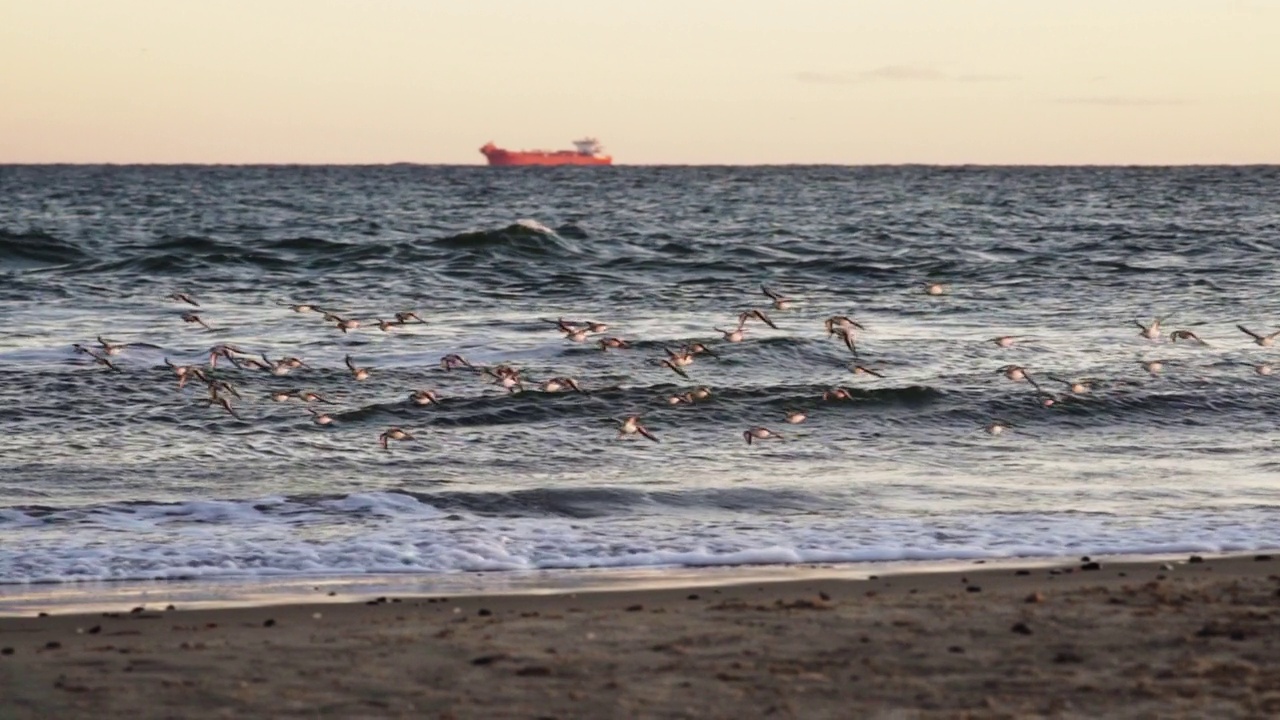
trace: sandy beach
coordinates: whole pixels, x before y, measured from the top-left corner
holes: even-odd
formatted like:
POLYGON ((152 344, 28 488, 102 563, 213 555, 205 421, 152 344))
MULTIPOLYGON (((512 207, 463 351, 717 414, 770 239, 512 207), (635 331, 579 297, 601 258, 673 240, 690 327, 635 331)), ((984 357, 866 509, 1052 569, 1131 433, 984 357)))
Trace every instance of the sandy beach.
POLYGON ((965 571, 895 575, 863 580, 817 579, 673 589, 453 597, 385 597, 356 602, 183 611, 156 606, 105 613, 0 618, 0 718, 401 717, 462 718, 572 718, 639 717, 738 718, 1275 717, 1280 711, 1280 561, 1252 556, 1111 564, 1104 559, 1025 569, 973 565, 965 571))

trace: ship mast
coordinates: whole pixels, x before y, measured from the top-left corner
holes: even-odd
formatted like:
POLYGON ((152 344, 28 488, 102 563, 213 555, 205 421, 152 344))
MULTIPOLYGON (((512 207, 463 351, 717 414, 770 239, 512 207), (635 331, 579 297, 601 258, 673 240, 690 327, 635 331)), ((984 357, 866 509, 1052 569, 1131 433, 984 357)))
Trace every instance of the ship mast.
POLYGON ((589 137, 578 140, 572 141, 578 153, 584 155, 595 155, 600 153, 604 150, 596 138, 589 137))

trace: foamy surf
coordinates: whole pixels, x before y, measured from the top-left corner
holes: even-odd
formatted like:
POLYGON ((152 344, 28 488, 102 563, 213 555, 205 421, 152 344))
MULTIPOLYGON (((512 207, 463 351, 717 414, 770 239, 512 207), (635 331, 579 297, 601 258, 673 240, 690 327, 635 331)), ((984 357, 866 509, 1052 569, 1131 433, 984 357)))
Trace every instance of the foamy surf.
POLYGON ((4 584, 209 578, 308 577, 390 574, 430 575, 481 572, 622 568, 636 569, 1058 557, 1085 554, 1129 555, 1198 552, 1234 552, 1280 547, 1280 513, 1263 508, 1221 510, 1210 515, 1182 511, 1155 515, 1141 523, 1107 513, 1006 513, 913 517, 770 515, 720 512, 701 519, 684 512, 658 519, 643 513, 590 520, 550 516, 500 517, 450 512, 406 493, 378 492, 308 500, 268 497, 258 499, 105 506, 61 510, 37 509, 0 511, 0 578, 4 584))

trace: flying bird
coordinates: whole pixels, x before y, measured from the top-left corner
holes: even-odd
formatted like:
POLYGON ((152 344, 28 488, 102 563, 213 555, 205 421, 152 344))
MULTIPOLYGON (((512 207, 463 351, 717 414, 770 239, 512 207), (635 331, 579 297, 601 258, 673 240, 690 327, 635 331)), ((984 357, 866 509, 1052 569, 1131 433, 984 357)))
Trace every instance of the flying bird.
POLYGON ((617 422, 619 423, 618 433, 617 437, 622 438, 628 435, 638 434, 654 442, 659 442, 659 439, 640 423, 639 416, 633 415, 617 422))
POLYGON ((1236 327, 1253 338, 1255 343, 1262 347, 1268 347, 1274 344, 1277 338, 1280 337, 1280 329, 1267 335, 1263 335, 1250 330, 1241 325, 1237 325, 1236 327))

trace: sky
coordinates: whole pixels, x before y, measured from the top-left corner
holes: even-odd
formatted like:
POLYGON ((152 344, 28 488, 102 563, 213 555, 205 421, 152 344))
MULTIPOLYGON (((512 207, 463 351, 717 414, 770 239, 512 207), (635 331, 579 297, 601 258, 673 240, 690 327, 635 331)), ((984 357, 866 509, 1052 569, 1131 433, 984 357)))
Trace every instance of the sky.
POLYGON ((0 163, 484 163, 478 148, 488 140, 510 149, 565 148, 584 134, 599 137, 618 164, 769 164, 808 163, 1155 164, 1280 163, 1280 0, 456 0, 0 0, 0 163))

